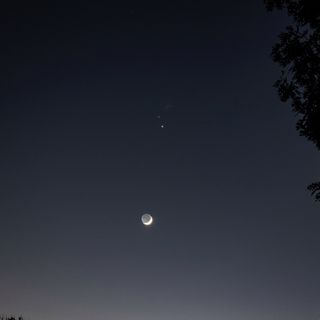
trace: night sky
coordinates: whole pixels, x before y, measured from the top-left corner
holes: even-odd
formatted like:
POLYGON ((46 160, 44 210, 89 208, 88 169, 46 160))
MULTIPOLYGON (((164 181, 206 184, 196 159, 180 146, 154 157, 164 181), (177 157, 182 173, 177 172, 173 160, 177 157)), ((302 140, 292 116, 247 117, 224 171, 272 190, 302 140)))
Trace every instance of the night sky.
POLYGON ((0 60, 0 313, 22 315, 32 320, 315 320, 320 318, 320 208, 306 190, 306 186, 319 178, 319 154, 314 146, 295 132, 296 118, 288 106, 280 102, 273 85, 281 70, 270 59, 271 48, 288 21, 283 13, 266 13, 262 0, 190 1, 127 1, 91 3, 33 5, 26 1, 22 6, 14 2, 1 7, 0 60), (155 223, 147 228, 140 222, 143 213, 151 213, 155 223))

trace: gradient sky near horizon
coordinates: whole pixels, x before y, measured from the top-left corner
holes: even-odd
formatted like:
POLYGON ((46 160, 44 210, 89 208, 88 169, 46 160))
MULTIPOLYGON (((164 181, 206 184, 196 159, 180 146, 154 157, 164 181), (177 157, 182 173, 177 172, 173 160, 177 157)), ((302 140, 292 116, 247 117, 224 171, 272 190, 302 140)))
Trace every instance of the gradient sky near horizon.
POLYGON ((295 129, 295 118, 288 105, 280 103, 273 85, 281 70, 270 59, 271 46, 288 22, 285 15, 266 12, 262 1, 185 1, 138 1, 61 3, 34 5, 30 2, 1 5, 0 148, 0 314, 21 314, 32 320, 302 320, 317 320, 320 316, 320 208, 306 191, 306 186, 319 178, 319 154, 313 145, 298 135, 295 129), (151 228, 143 227, 140 218, 143 213, 151 213, 156 221, 151 228))

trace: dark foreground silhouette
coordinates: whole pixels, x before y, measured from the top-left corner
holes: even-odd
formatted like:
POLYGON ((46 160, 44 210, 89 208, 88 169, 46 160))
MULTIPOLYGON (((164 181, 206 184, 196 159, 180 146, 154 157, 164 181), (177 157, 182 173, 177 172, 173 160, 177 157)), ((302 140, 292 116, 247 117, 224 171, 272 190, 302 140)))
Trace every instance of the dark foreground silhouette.
MULTIPOLYGON (((267 9, 271 11, 276 9, 281 10, 285 10, 292 19, 292 23, 279 36, 279 41, 273 46, 272 53, 272 60, 281 66, 281 76, 275 83, 281 101, 285 102, 289 101, 295 114, 298 116, 297 129, 301 135, 306 137, 310 141, 320 150, 320 5, 319 1, 305 0, 264 0, 267 9)), ((311 183, 308 188, 317 201, 320 201, 320 182, 311 183)))

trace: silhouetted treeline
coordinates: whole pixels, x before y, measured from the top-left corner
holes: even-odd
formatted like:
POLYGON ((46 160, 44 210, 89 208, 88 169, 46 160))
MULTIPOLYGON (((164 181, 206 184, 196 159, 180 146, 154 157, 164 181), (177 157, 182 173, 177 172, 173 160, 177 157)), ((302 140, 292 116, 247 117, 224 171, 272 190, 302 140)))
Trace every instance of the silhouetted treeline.
MULTIPOLYGON (((264 0, 267 10, 285 10, 292 19, 292 23, 279 35, 279 39, 272 49, 272 58, 281 68, 281 75, 275 84, 281 101, 290 103, 294 112, 298 117, 296 126, 299 133, 313 143, 320 151, 320 5, 319 0, 264 0)), ((311 184, 308 188, 318 201, 320 201, 320 182, 316 182, 311 184)))
POLYGON ((21 316, 18 317, 14 316, 6 316, 2 315, 1 317, 0 315, 0 320, 23 320, 25 319, 21 316))

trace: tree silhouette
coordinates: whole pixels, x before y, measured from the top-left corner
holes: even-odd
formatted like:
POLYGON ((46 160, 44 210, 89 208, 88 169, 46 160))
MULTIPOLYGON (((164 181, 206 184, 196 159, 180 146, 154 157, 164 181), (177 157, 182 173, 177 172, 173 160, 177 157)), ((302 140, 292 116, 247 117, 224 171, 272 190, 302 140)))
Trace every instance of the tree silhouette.
MULTIPOLYGON (((290 101, 293 110, 298 117, 296 127, 300 134, 315 144, 320 151, 320 3, 315 0, 264 0, 267 10, 271 11, 275 9, 286 10, 288 14, 293 20, 291 25, 287 26, 286 30, 279 35, 279 41, 272 47, 272 59, 282 67, 281 76, 275 83, 281 101, 285 102, 290 101)), ((320 201, 320 182, 311 183, 308 188, 317 201, 320 201)))

